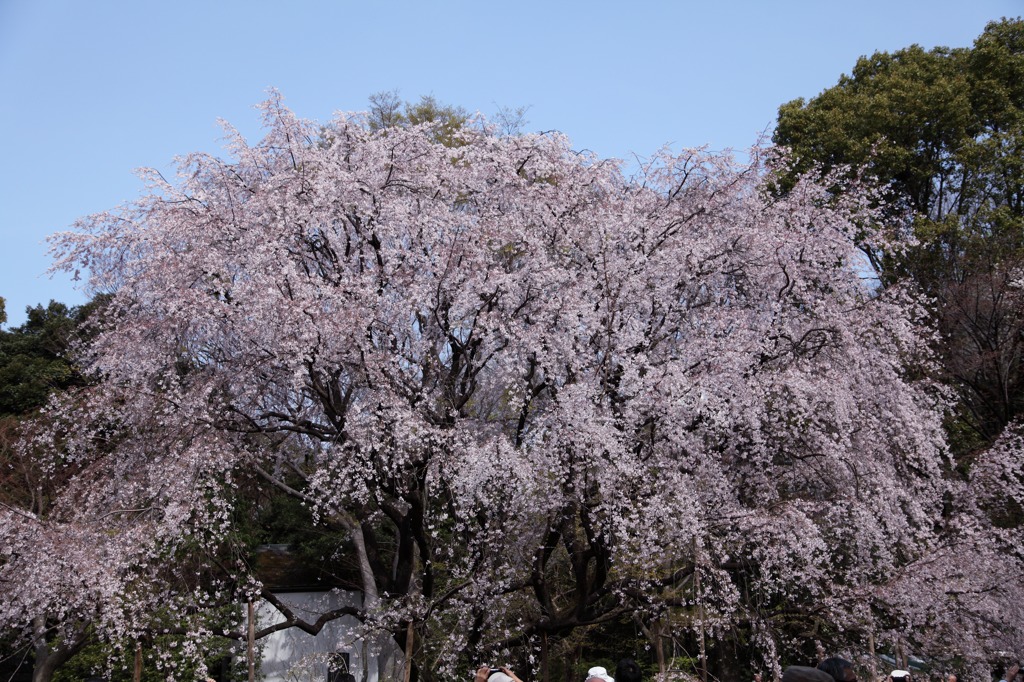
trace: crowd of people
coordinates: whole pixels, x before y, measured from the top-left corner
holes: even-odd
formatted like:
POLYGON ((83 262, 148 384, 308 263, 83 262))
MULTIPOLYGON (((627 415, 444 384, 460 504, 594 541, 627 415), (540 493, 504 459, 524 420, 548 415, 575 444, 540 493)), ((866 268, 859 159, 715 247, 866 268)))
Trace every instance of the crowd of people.
MULTIPOLYGON (((785 669, 782 676, 782 682, 859 682, 853 664, 848 660, 838 657, 831 657, 820 662, 816 667, 792 666, 785 669)), ((642 682, 642 671, 634 660, 626 658, 618 662, 614 677, 610 675, 605 667, 597 666, 589 669, 584 682, 642 682)), ((483 666, 477 670, 474 682, 522 682, 509 667, 496 667, 483 666)), ((883 682, 916 682, 909 670, 897 669, 891 671, 883 682)), ((1024 682, 1017 679, 1020 672, 1020 664, 1013 664, 1006 671, 1000 682, 1024 682)), ((944 682, 959 682, 956 674, 948 674, 944 682)), ((762 675, 754 674, 754 682, 762 682, 762 675)))
MULTIPOLYGON (((837 657, 831 657, 820 662, 816 667, 790 666, 783 673, 781 682, 858 682, 854 667, 850 661, 837 657)), ((901 669, 894 669, 881 682, 916 682, 910 671, 901 669)), ((1014 664, 1008 668, 1000 682, 1015 682, 1020 671, 1019 664, 1014 664)), ((948 674, 943 682, 959 682, 956 674, 948 674)), ((761 675, 755 675, 754 682, 761 682, 761 675)))
MULTIPOLYGON (((619 661, 613 678, 604 666, 596 666, 589 669, 583 682, 642 682, 642 673, 639 665, 632 659, 627 658, 619 661)), ((483 666, 478 669, 475 676, 475 682, 522 682, 509 667, 497 667, 483 666)))

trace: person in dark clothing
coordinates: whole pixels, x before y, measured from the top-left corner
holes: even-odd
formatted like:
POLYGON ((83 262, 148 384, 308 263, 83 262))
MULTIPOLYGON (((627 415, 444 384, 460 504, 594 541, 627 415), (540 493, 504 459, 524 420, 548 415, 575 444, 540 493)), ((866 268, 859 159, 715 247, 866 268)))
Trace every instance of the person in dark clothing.
POLYGON ((625 658, 618 661, 614 678, 616 682, 642 682, 642 674, 639 666, 632 658, 625 658))
POLYGON ((784 671, 782 677, 782 682, 835 682, 834 678, 828 673, 813 667, 797 666, 789 666, 784 671))
POLYGON ((853 665, 850 661, 837 657, 831 657, 822 661, 817 665, 817 669, 827 673, 833 677, 838 682, 856 682, 856 675, 853 669, 853 665))

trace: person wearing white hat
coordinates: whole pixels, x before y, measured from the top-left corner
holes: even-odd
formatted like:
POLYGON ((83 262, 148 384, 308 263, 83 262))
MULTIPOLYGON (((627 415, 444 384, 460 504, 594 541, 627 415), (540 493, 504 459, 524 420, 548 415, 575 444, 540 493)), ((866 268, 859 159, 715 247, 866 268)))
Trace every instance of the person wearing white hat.
POLYGON ((893 682, 911 682, 910 672, 905 670, 898 669, 891 671, 889 679, 893 682))
POLYGON ((614 678, 608 675, 606 667, 596 666, 589 669, 584 682, 614 682, 614 678))

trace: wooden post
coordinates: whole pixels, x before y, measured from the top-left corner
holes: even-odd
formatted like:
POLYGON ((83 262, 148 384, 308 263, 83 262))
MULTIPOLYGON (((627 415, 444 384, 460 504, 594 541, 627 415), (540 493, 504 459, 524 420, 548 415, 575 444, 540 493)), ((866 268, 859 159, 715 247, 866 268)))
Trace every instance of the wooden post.
POLYGON ((667 665, 664 642, 665 638, 661 622, 657 622, 653 624, 651 629, 654 635, 654 641, 656 657, 660 678, 660 680, 666 680, 667 665))
POLYGON ((248 678, 249 682, 255 682, 255 610, 253 602, 251 598, 248 603, 248 626, 247 649, 248 673, 248 678))
POLYGON ((542 631, 541 636, 541 664, 542 674, 541 676, 542 682, 550 682, 549 677, 549 664, 548 657, 549 655, 547 633, 542 631))
POLYGON ((703 601, 700 592, 700 574, 699 569, 695 574, 695 586, 697 591, 698 607, 699 631, 699 642, 700 674, 701 682, 707 682, 707 663, 703 601))
POLYGON ((699 644, 700 674, 701 682, 707 682, 707 664, 703 600, 701 592, 701 567, 700 554, 696 537, 693 539, 694 561, 694 590, 698 608, 699 630, 699 644))
POLYGON ((414 642, 414 628, 413 621, 410 619, 408 623, 407 630, 405 653, 404 682, 410 682, 411 678, 412 661, 414 642))
POLYGON ((870 660, 870 682, 875 682, 878 680, 877 661, 874 634, 873 626, 869 631, 869 637, 868 641, 870 660))

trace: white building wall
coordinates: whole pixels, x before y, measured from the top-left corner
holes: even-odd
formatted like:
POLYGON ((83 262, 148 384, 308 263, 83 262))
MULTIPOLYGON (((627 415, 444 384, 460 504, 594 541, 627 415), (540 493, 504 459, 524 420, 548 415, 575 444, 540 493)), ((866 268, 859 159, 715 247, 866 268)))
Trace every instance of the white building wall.
MULTIPOLYGON (((357 682, 382 682, 397 678, 393 672, 401 669, 400 654, 390 638, 385 637, 375 642, 365 642, 360 635, 358 620, 351 616, 345 616, 329 623, 315 637, 295 627, 284 629, 258 641, 261 651, 261 676, 267 682, 324 682, 328 681, 328 660, 333 653, 345 653, 349 655, 350 672, 357 682)), ((276 595, 300 618, 312 624, 322 614, 345 605, 358 606, 361 602, 361 593, 334 591, 330 592, 290 592, 276 595)), ((257 630, 286 620, 278 610, 266 602, 260 602, 256 612, 257 630)))

